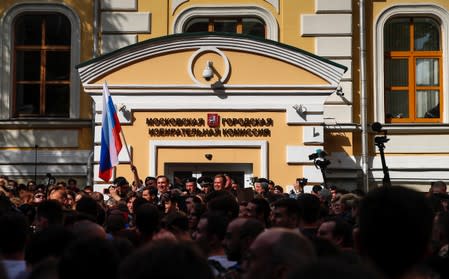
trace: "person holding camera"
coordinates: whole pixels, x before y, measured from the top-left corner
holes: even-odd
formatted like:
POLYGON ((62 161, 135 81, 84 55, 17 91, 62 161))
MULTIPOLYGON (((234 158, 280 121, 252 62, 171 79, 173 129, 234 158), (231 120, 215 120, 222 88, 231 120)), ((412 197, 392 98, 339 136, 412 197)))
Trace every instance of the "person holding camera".
POLYGON ((296 199, 299 195, 303 194, 304 190, 303 188, 307 183, 307 179, 305 178, 297 178, 294 185, 289 194, 290 198, 294 198, 296 199))

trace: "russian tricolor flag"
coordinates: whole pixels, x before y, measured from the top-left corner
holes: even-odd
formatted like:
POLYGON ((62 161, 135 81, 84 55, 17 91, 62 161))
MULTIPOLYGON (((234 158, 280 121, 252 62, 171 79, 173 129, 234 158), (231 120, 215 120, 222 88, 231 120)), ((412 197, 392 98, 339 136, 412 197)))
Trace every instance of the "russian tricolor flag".
POLYGON ((116 110, 109 92, 106 82, 103 85, 103 101, 102 124, 101 143, 100 162, 99 173, 99 177, 105 181, 109 181, 112 176, 112 170, 114 166, 118 165, 118 155, 122 147, 122 143, 120 138, 121 128, 119 120, 117 115, 116 110))

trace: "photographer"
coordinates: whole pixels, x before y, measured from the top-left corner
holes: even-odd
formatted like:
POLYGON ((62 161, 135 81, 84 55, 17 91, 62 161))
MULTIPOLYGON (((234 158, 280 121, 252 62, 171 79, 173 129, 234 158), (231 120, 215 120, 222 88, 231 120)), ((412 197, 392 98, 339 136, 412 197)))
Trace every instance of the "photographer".
POLYGON ((120 193, 120 187, 118 187, 115 185, 110 185, 106 190, 105 188, 104 194, 108 196, 109 197, 108 200, 110 199, 114 200, 118 202, 122 199, 120 193))
POLYGON ((117 202, 124 201, 125 201, 127 195, 131 190, 129 183, 126 179, 126 178, 120 176, 115 179, 113 185, 109 186, 109 188, 105 189, 104 194, 109 196, 109 199, 111 199, 117 202))
POLYGON ((297 178, 294 185, 289 194, 290 198, 295 198, 295 199, 300 195, 304 193, 304 191, 303 187, 307 184, 307 179, 305 178, 297 178))

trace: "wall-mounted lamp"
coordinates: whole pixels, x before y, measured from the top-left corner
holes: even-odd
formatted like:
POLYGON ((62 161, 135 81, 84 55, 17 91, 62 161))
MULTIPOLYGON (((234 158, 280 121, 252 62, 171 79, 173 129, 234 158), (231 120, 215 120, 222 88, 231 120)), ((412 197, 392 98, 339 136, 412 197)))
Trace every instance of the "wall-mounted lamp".
POLYGON ((117 110, 123 112, 125 112, 127 109, 125 104, 121 103, 117 104, 117 110))
POLYGON ((213 66, 213 62, 209 60, 208 60, 202 74, 203 78, 208 81, 212 79, 214 75, 213 66))
POLYGON ((345 96, 344 95, 344 94, 343 90, 341 86, 338 86, 336 90, 336 94, 341 97, 345 96))
POLYGON ((209 160, 212 160, 213 156, 214 155, 207 153, 209 154, 205 154, 205 158, 209 160))
POLYGON ((293 104, 293 109, 295 109, 295 110, 301 117, 305 119, 306 114, 307 110, 307 109, 304 105, 300 104, 295 104, 294 106, 293 104))
POLYGON ((115 106, 117 106, 117 110, 122 113, 123 117, 127 120, 129 121, 131 118, 131 113, 130 111, 125 104, 121 103, 119 103, 115 106))

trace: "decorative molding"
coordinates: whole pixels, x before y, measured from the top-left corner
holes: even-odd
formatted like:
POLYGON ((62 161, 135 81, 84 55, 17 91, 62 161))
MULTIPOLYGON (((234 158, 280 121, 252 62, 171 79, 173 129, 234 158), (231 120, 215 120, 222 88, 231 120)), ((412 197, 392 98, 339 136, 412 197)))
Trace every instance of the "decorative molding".
POLYGON ((408 154, 411 152, 418 154, 419 153, 430 153, 445 154, 449 153, 449 135, 445 134, 438 134, 431 135, 425 134, 421 134, 395 135, 391 135, 387 135, 390 140, 386 145, 385 153, 399 153, 408 154))
POLYGON ((350 0, 315 0, 315 3, 316 13, 351 13, 352 11, 352 1, 350 0))
POLYGON ((162 140, 151 140, 149 143, 149 166, 150 164, 149 173, 150 176, 157 176, 157 149, 160 147, 191 147, 222 148, 220 147, 227 148, 231 147, 234 148, 260 148, 260 168, 259 172, 261 177, 268 177, 268 141, 199 141, 184 141, 162 140))
POLYGON ((301 16, 301 36, 352 36, 352 14, 306 14, 301 16))
POLYGON ((230 65, 229 60, 225 54, 217 48, 215 47, 202 47, 199 49, 194 53, 193 53, 188 62, 188 71, 189 75, 193 82, 199 85, 204 86, 211 86, 211 84, 205 84, 200 82, 195 76, 193 72, 194 62, 200 55, 206 52, 212 52, 216 53, 222 58, 224 67, 224 72, 221 77, 220 82, 223 85, 228 78, 230 73, 230 65))
MULTIPOLYGON (((79 73, 85 89, 89 89, 89 84, 93 81, 106 74, 124 66, 145 59, 178 51, 197 50, 203 47, 214 47, 222 51, 227 50, 242 51, 274 58, 304 69, 326 80, 335 90, 346 68, 340 67, 328 61, 306 52, 298 50, 292 49, 284 45, 275 44, 262 40, 256 40, 244 37, 209 34, 194 34, 187 36, 168 36, 163 39, 150 41, 134 45, 82 64, 78 68, 79 73)), ((345 38, 335 38, 338 39, 347 39, 345 38)))
POLYGON ((323 145, 324 143, 324 127, 322 126, 304 126, 303 129, 303 143, 306 144, 318 144, 323 145))
POLYGON ((91 127, 92 123, 92 120, 62 119, 42 118, 37 119, 27 120, 8 120, 4 121, 0 120, 0 124, 3 128, 14 129, 21 129, 42 128, 72 128, 76 128, 91 127))
MULTIPOLYGON (((88 157, 91 151, 87 150, 78 150, 74 151, 70 150, 63 150, 53 151, 43 150, 37 149, 37 164, 48 164, 52 165, 61 164, 65 165, 70 164, 87 164, 88 157)), ((33 164, 36 159, 36 150, 0 150, 0 164, 12 165, 23 164, 33 164)))
POLYGON ((102 10, 133 10, 133 11, 137 10, 137 0, 101 0, 100 4, 102 10))
MULTIPOLYGON (((80 32, 81 28, 80 20, 76 12, 66 5, 57 3, 33 3, 21 3, 14 5, 6 11, 0 21, 0 28, 2 36, 0 36, 0 50, 2 58, 2 64, 0 76, 0 119, 7 119, 11 118, 12 111, 11 110, 13 101, 11 95, 13 91, 13 73, 9 70, 13 69, 12 51, 13 47, 13 26, 15 18, 24 13, 32 12, 30 13, 48 12, 61 13, 67 17, 71 25, 71 69, 75 69, 75 67, 80 61, 80 48, 81 36, 80 32)), ((80 82, 76 70, 72 70, 70 74, 70 118, 79 118, 80 102, 80 82)))
POLYGON ((264 0, 269 3, 275 8, 277 13, 279 13, 279 0, 264 0))
POLYGON ((189 1, 190 0, 171 0, 171 11, 172 15, 173 15, 176 9, 182 4, 189 1))
POLYGON ((45 176, 47 173, 51 173, 59 179, 68 177, 81 176, 87 176, 87 164, 72 164, 68 165, 58 164, 40 164, 36 166, 28 164, 21 164, 15 165, 11 164, 1 165, 0 163, 0 173, 7 176, 12 177, 16 176, 20 177, 24 177, 28 179, 34 179, 35 173, 38 178, 45 176))
POLYGON ((151 33, 151 13, 147 12, 103 12, 101 15, 101 24, 103 33, 151 33))
POLYGON ((103 54, 134 44, 138 42, 137 34, 103 34, 102 36, 101 53, 103 54))
POLYGON ((10 129, 4 130, 0 133, 0 146, 5 147, 32 147, 34 148, 36 144, 41 148, 45 148, 49 147, 53 148, 60 147, 78 147, 78 138, 79 134, 78 130, 43 130, 17 129, 15 130, 10 129))
POLYGON ((341 58, 352 58, 352 37, 316 37, 316 54, 324 57, 341 58))

